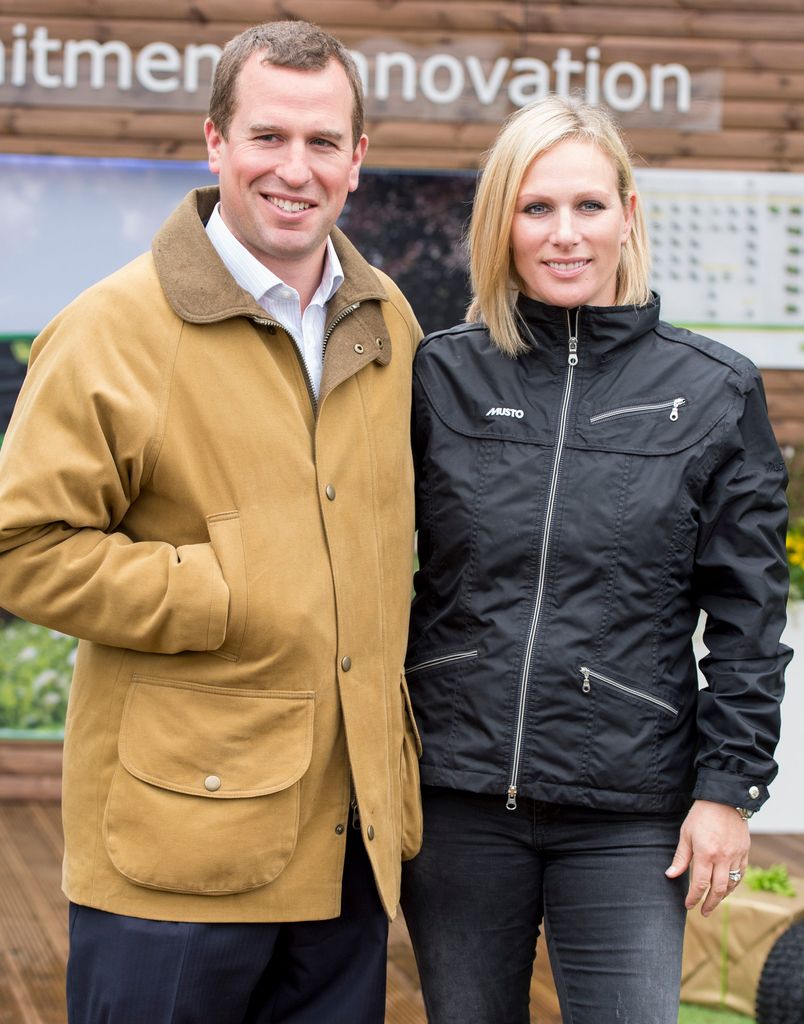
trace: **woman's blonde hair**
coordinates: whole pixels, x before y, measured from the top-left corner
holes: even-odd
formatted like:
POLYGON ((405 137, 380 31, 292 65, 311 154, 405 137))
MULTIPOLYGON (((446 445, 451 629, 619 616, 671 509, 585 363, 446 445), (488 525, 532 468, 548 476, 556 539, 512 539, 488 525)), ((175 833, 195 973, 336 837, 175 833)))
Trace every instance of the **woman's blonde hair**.
MULTIPOLYGON (((594 143, 611 158, 617 174, 618 192, 624 207, 636 189, 629 152, 616 124, 605 111, 574 99, 551 96, 522 108, 508 118, 489 152, 477 189, 468 235, 473 299, 467 311, 466 321, 486 323, 494 344, 508 355, 515 356, 526 348, 517 325, 516 294, 524 288, 514 266, 510 241, 512 223, 517 199, 524 176, 535 159, 560 142, 570 139, 594 143)), ((637 201, 628 238, 622 246, 616 281, 615 305, 644 305, 652 299, 648 279, 650 261, 647 234, 641 206, 637 201)))

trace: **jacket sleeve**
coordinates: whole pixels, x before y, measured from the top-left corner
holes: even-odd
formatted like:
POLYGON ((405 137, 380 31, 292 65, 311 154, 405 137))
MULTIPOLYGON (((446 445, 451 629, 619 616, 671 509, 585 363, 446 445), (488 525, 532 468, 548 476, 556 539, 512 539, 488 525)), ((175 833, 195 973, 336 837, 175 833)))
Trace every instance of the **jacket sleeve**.
POLYGON ((219 648, 225 637, 229 592, 210 542, 176 546, 156 540, 133 540, 120 525, 140 493, 156 460, 169 380, 169 362, 129 351, 114 339, 131 335, 112 313, 100 339, 87 327, 98 322, 80 303, 61 314, 34 344, 31 364, 0 452, 0 605, 19 616, 75 636, 108 645, 162 653, 219 648))
POLYGON ((754 368, 743 377, 737 402, 737 416, 732 418, 702 505, 693 584, 698 602, 707 615, 704 642, 709 654, 700 662, 707 684, 699 693, 697 775, 693 797, 757 810, 767 798, 767 787, 778 771, 773 755, 779 736, 784 670, 793 652, 779 641, 785 624, 788 577, 786 546, 787 507, 784 490, 787 482, 786 468, 769 423, 761 378, 754 368))

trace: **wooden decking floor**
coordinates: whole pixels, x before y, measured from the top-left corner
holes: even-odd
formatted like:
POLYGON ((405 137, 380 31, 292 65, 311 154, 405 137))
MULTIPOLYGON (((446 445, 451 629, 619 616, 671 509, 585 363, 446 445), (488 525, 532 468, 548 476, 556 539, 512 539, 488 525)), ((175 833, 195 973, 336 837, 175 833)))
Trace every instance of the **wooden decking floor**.
MULTIPOLYGON (((60 890, 60 867, 62 844, 59 807, 56 803, 32 801, 0 801, 0 1008, 0 1024, 65 1024, 64 967, 67 951, 67 904, 60 890)), ((425 1020, 415 965, 403 921, 400 916, 392 925, 389 946, 387 1024, 424 1024, 425 1020)), ((751 861, 763 867, 778 862, 787 862, 792 874, 804 875, 804 835, 755 835, 751 861)), ((540 1024, 560 1024, 554 996, 545 977, 537 972, 532 990, 534 1019, 540 1024)))

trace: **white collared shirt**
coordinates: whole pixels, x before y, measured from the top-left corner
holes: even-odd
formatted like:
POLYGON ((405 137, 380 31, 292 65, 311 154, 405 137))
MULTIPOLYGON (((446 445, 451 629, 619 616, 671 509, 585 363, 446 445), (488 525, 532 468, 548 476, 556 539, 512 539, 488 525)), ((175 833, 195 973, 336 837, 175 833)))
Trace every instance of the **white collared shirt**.
POLYGON ((299 294, 253 256, 234 236, 223 221, 217 204, 206 226, 207 235, 222 261, 237 283, 252 296, 269 315, 286 329, 295 342, 305 364, 315 395, 318 396, 323 366, 323 345, 326 322, 326 305, 344 281, 342 268, 330 238, 328 238, 322 278, 307 308, 301 313, 299 294))

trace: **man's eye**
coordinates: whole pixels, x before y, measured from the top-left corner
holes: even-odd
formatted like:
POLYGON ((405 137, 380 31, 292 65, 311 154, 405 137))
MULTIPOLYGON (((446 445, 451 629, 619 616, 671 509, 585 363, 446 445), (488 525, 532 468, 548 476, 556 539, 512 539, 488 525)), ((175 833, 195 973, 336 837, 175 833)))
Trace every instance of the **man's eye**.
POLYGON ((278 136, 273 133, 268 134, 263 134, 256 137, 257 141, 261 141, 272 142, 277 140, 278 136))
POLYGON ((318 138, 313 140, 313 144, 320 147, 329 148, 334 145, 331 140, 318 138))

